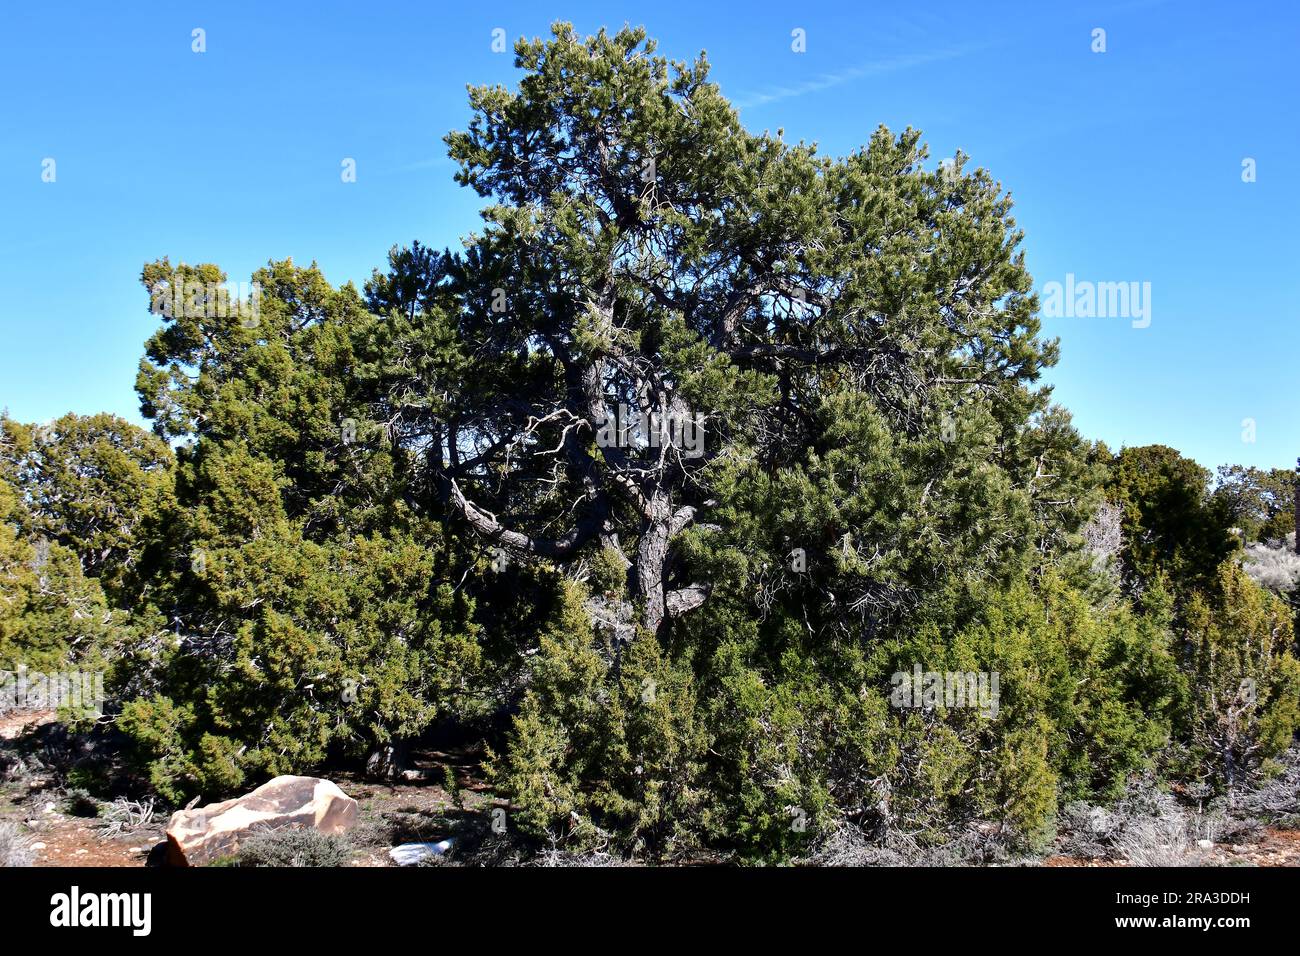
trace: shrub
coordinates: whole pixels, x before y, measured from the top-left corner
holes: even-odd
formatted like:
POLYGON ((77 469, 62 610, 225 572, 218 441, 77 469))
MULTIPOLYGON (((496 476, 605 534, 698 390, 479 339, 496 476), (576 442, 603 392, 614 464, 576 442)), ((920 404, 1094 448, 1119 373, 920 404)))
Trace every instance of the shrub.
POLYGON ((1227 823, 1220 811, 1194 812, 1183 807, 1172 793, 1158 785, 1152 776, 1144 775, 1130 781, 1121 798, 1106 807, 1081 801, 1065 805, 1058 820, 1058 851, 1086 858, 1123 859, 1135 866, 1183 866, 1204 864, 1206 855, 1197 844, 1201 839, 1212 839, 1226 831, 1227 823))
POLYGON ((261 832, 251 837, 241 845, 237 858, 239 866, 258 867, 338 867, 346 864, 348 857, 348 844, 340 838, 324 834, 312 828, 289 827, 261 832))
POLYGON ((444 709, 456 710, 471 697, 463 694, 481 659, 477 626, 465 620, 472 608, 448 584, 428 585, 438 575, 437 552, 407 536, 360 538, 320 545, 303 540, 297 530, 208 551, 204 570, 226 620, 243 620, 222 635, 207 632, 225 626, 215 618, 159 663, 155 672, 160 691, 125 704, 120 725, 136 742, 158 793, 178 804, 195 794, 224 794, 238 790, 247 778, 310 771, 333 752, 360 756, 375 746, 417 735, 444 709))
POLYGON ((1288 542, 1276 541, 1252 544, 1246 547, 1244 569, 1251 579, 1264 588, 1279 594, 1290 594, 1300 583, 1300 554, 1296 553, 1294 545, 1294 532, 1288 542))
POLYGON ((653 637, 636 640, 625 649, 617 666, 597 652, 597 642, 582 605, 586 593, 579 584, 569 584, 561 612, 543 640, 530 687, 514 723, 505 755, 489 762, 492 779, 518 808, 514 816, 526 834, 582 851, 608 842, 613 829, 622 850, 670 856, 693 845, 700 832, 703 760, 707 744, 690 675, 665 657, 653 637))
POLYGON ((812 852, 826 833, 851 824, 871 833, 876 851, 908 855, 908 846, 936 847, 992 822, 1006 846, 1039 846, 1048 835, 1059 792, 1098 797, 1116 796, 1129 774, 1147 767, 1169 738, 1171 714, 1183 695, 1163 619, 1136 615, 1124 606, 1098 613, 1066 582, 1048 573, 1033 588, 1027 583, 980 593, 966 624, 953 632, 916 624, 878 641, 870 655, 854 645, 814 647, 804 643, 797 624, 782 634, 791 644, 777 660, 766 660, 741 610, 732 618, 704 618, 672 648, 645 634, 617 652, 607 647, 584 613, 581 589, 574 585, 566 608, 545 637, 504 754, 492 760, 493 782, 512 802, 512 817, 530 837, 573 851, 612 848, 662 859, 710 845, 738 848, 747 858, 781 860, 812 852), (889 703, 891 673, 910 671, 917 660, 928 670, 991 671, 1000 677, 1000 702, 994 714, 961 708, 898 709, 889 703), (732 637, 710 647, 722 632, 732 637))
POLYGON ((951 838, 940 844, 927 843, 911 835, 895 831, 875 840, 859 827, 845 823, 837 826, 819 840, 815 848, 799 862, 814 866, 855 867, 1004 865, 1018 860, 1014 844, 995 828, 979 827, 953 833, 951 838))
POLYGON ((78 788, 73 788, 66 791, 64 798, 65 811, 74 816, 93 818, 99 815, 101 807, 100 802, 84 789, 78 788))
POLYGON ((1235 543, 1229 531, 1234 519, 1227 502, 1210 494, 1210 473, 1188 457, 1165 445, 1123 448, 1111 465, 1110 493, 1123 509, 1123 564, 1127 579, 1140 591, 1161 576, 1167 576, 1179 595, 1186 589, 1211 587, 1219 565, 1232 554, 1235 543))
POLYGON ((22 832, 16 824, 6 821, 0 821, 0 867, 23 867, 31 865, 33 858, 30 841, 22 832))
POLYGON ((1183 637, 1188 659, 1191 694, 1186 721, 1199 772, 1220 788, 1232 791, 1256 778, 1265 761, 1284 752, 1300 725, 1300 664, 1292 653, 1293 629, 1291 609, 1275 596, 1258 587, 1240 567, 1229 560, 1220 568, 1216 590, 1208 595, 1195 594, 1189 603, 1183 637))
MULTIPOLYGON (((98 581, 85 575, 77 554, 68 548, 25 529, 30 519, 18 488, 9 482, 0 461, 0 595, 0 663, 9 668, 22 663, 32 670, 53 671, 62 669, 72 660, 79 662, 93 660, 108 647, 126 640, 129 633, 121 613, 110 609, 98 581)), ((0 437, 8 421, 0 417, 0 437)))
POLYGON ((123 797, 119 797, 111 803, 104 806, 102 813, 101 835, 108 838, 133 832, 150 827, 155 821, 156 807, 154 799, 138 801, 123 797))
POLYGON ((1266 771, 1251 789, 1241 794, 1235 803, 1234 810, 1251 818, 1279 824, 1293 828, 1300 826, 1300 749, 1292 747, 1275 762, 1268 766, 1266 771))
POLYGON ((449 764, 443 767, 443 778, 442 787, 452 805, 458 809, 464 809, 464 795, 459 785, 454 767, 449 764))
POLYGON ((595 551, 591 559, 591 567, 589 585, 593 594, 601 595, 608 594, 616 595, 622 592, 626 586, 627 570, 625 560, 615 548, 606 547, 595 551))

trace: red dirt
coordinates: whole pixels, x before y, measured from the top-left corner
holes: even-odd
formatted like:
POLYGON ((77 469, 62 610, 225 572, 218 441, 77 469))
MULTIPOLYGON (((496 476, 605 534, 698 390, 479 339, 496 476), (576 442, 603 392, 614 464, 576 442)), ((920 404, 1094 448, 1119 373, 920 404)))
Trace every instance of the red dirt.
POLYGON ((143 866, 152 846, 158 841, 158 834, 146 832, 103 841, 88 822, 74 817, 52 823, 48 830, 39 831, 33 834, 36 847, 35 867, 75 866, 80 867, 132 867, 143 866))
MULTIPOLYGON (((1268 827, 1261 832, 1256 842, 1247 844, 1216 844, 1213 848, 1203 851, 1210 864, 1225 864, 1240 863, 1262 867, 1300 867, 1300 830, 1268 827)), ((1041 865, 1048 867, 1126 867, 1130 864, 1125 860, 1111 859, 1088 859, 1055 854, 1043 860, 1041 865)))
POLYGON ((0 740, 12 740, 31 732, 40 726, 55 721, 58 712, 52 710, 0 712, 0 740))

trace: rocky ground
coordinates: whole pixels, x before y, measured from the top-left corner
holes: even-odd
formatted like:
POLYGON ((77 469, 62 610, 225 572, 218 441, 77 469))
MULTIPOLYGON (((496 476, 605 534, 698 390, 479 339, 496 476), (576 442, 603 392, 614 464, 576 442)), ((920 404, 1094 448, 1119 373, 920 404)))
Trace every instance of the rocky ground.
MULTIPOLYGON (((469 749, 427 750, 414 754, 402 781, 389 785, 367 780, 357 773, 330 774, 343 791, 358 802, 362 819, 349 836, 350 866, 391 866, 388 850, 398 843, 436 841, 448 837, 459 818, 482 816, 494 801, 476 772, 481 755, 469 749), (455 781, 455 794, 447 791, 447 770, 455 781)), ((156 846, 164 841, 168 814, 160 810, 153 818, 119 832, 109 825, 112 805, 105 801, 92 816, 92 806, 77 807, 53 774, 30 768, 30 757, 20 773, 0 774, 0 820, 18 824, 30 842, 35 866, 145 866, 156 846)), ((0 714, 0 753, 16 756, 23 741, 55 720, 54 712, 0 714)))
MULTIPOLYGON (((30 843, 35 866, 123 867, 146 866, 156 847, 165 840, 166 812, 148 813, 148 805, 128 801, 85 803, 53 774, 26 763, 17 773, 13 759, 23 741, 55 720, 52 712, 0 715, 0 757, 9 756, 8 772, 0 774, 0 820, 17 824, 30 843)), ((402 782, 380 785, 355 774, 332 774, 331 779, 360 805, 360 823, 348 834, 348 865, 363 867, 393 866, 388 851, 397 844, 440 841, 455 832, 464 832, 463 822, 483 820, 497 802, 476 772, 481 754, 469 749, 417 751, 402 782), (455 783, 453 792, 448 791, 448 768, 455 783)), ((1184 840, 1184 830, 1163 831, 1144 822, 1136 828, 1151 831, 1142 841, 1121 839, 1099 844, 1083 845, 1076 834, 1058 839, 1057 853, 1018 862, 1051 867, 1158 865, 1300 867, 1300 829, 1273 825, 1237 826, 1221 839, 1184 840)), ((825 861, 853 863, 856 858, 848 856, 825 861)))
MULTIPOLYGON (((1265 827, 1252 842, 1244 843, 1211 843, 1209 847, 1197 847, 1191 859, 1185 860, 1183 865, 1289 867, 1300 866, 1300 830, 1265 827)), ((1042 865, 1050 867, 1121 867, 1133 865, 1131 861, 1120 858, 1104 858, 1098 859, 1060 854, 1044 857, 1042 865)))

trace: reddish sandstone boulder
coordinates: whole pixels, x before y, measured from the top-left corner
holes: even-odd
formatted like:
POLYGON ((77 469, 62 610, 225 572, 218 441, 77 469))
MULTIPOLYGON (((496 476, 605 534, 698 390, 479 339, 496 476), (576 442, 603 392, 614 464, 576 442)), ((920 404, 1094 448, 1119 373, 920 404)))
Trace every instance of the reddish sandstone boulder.
POLYGON ((195 809, 178 811, 172 815, 167 830, 166 863, 180 866, 199 865, 236 853, 240 843, 255 832, 293 826, 314 828, 328 835, 340 834, 351 828, 358 819, 358 804, 329 780, 300 776, 280 776, 242 797, 195 809))

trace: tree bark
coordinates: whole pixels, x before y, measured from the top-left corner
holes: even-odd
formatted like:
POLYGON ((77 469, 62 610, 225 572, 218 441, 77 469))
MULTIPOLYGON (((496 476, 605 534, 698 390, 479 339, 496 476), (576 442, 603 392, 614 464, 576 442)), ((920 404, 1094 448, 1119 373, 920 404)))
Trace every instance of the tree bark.
POLYGON ((666 496, 661 493, 652 497, 648 503, 649 516, 644 522, 636 550, 632 577, 633 595, 642 608, 642 624, 649 633, 656 634, 665 616, 666 602, 665 587, 666 569, 671 531, 671 509, 666 496))
POLYGON ((406 763, 408 745, 406 741, 394 739, 375 748, 368 756, 366 764, 366 773, 371 779, 391 781, 398 779, 401 775, 406 763))
POLYGON ((1296 535, 1295 548, 1297 554, 1300 554, 1300 458, 1297 462, 1294 492, 1294 523, 1296 535))

